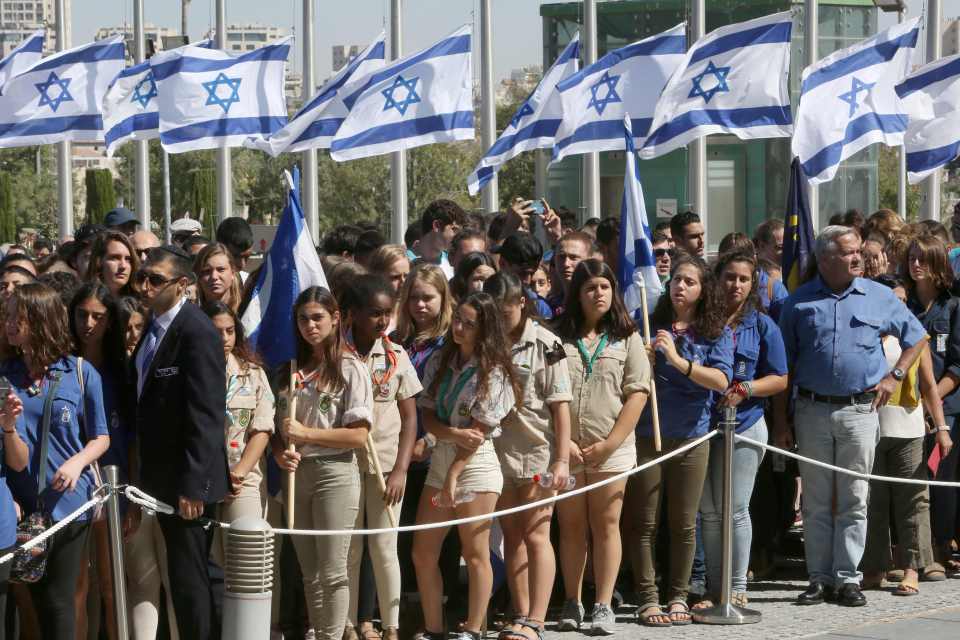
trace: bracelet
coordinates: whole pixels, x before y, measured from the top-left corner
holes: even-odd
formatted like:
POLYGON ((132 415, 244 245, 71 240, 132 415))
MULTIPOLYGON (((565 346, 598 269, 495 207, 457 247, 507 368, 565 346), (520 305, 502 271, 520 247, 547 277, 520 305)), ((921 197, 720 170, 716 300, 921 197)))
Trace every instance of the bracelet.
POLYGON ((2 430, 4 434, 11 435, 17 432, 16 431, 15 429, 8 430, 4 429, 0 429, 1 430, 2 430))
POLYGON ((688 365, 687 369, 685 373, 685 377, 689 378, 692 372, 694 364, 692 360, 688 359, 688 365))
POLYGON ((937 426, 935 430, 937 432, 949 432, 951 429, 951 427, 947 425, 940 425, 942 426, 937 426))
POLYGON ((751 398, 753 395, 752 382, 747 380, 740 382, 741 387, 745 390, 745 398, 751 398))

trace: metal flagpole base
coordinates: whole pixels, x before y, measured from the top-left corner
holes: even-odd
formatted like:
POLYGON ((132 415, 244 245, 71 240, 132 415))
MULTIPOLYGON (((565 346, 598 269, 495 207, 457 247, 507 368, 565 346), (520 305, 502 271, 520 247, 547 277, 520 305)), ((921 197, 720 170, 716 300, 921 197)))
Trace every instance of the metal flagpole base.
POLYGON ((752 624, 760 622, 761 618, 761 613, 755 610, 738 607, 728 603, 727 605, 720 604, 710 608, 692 611, 693 620, 698 623, 722 625, 733 625, 752 624))

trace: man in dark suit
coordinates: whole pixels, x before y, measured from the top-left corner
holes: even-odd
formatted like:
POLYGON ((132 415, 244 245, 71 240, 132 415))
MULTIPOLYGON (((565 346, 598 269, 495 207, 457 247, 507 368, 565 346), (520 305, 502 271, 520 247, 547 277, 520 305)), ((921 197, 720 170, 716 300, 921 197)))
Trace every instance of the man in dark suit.
POLYGON ((136 419, 139 454, 139 486, 148 493, 177 508, 178 515, 157 515, 166 544, 173 603, 181 639, 209 640, 219 624, 214 618, 208 562, 212 536, 197 520, 202 514, 212 518, 214 505, 225 497, 229 489, 228 467, 224 443, 225 395, 225 361, 220 337, 209 319, 194 305, 184 300, 192 264, 190 257, 179 247, 164 246, 151 249, 146 262, 137 276, 143 300, 153 317, 143 334, 133 357, 137 383, 137 404, 136 419))

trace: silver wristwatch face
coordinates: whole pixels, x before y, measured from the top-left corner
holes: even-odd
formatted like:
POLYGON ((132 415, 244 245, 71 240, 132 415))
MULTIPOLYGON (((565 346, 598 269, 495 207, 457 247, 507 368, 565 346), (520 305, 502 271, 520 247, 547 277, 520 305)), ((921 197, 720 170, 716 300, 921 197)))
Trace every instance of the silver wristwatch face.
POLYGON ((891 372, 894 378, 898 381, 902 381, 905 377, 905 373, 902 369, 894 368, 891 372))

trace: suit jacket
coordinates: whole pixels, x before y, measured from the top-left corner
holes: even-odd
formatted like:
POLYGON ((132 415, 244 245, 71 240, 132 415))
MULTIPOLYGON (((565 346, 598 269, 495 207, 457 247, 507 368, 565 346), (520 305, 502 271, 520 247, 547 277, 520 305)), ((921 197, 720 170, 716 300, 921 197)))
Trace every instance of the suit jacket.
MULTIPOLYGON (((226 413, 225 359, 221 339, 208 317, 195 304, 185 303, 163 336, 146 373, 142 391, 136 405, 136 425, 139 454, 139 483, 144 491, 173 506, 177 506, 179 495, 208 504, 218 502, 226 496, 229 488, 229 471, 224 441, 224 425, 226 413)), ((133 380, 137 380, 136 359, 147 334, 145 330, 131 360, 133 380)))

